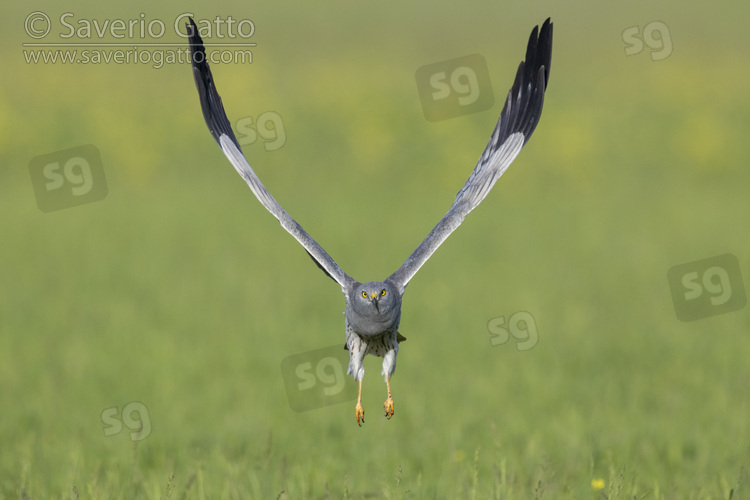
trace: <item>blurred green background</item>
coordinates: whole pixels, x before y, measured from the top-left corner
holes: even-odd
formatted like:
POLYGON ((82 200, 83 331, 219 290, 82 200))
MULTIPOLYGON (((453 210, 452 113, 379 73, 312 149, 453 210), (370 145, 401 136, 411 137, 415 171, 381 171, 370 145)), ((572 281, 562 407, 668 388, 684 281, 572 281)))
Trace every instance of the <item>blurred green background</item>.
POLYGON ((748 307, 686 323, 677 318, 666 273, 671 267, 732 252, 749 280, 750 152, 745 137, 750 129, 747 3, 691 7, 679 2, 541 2, 529 4, 422 2, 406 5, 394 2, 260 5, 229 1, 210 8, 172 2, 106 7, 88 2, 3 5, 1 40, 5 49, 0 100, 0 437, 0 498, 730 498, 750 498, 748 411, 750 340, 748 307), (72 12, 71 24, 83 20, 163 20, 168 32, 160 39, 125 40, 145 52, 145 43, 185 43, 172 29, 173 20, 186 11, 199 19, 251 19, 256 26, 252 64, 213 64, 214 75, 232 123, 270 113, 281 118, 287 140, 270 152, 262 139, 243 147, 250 163, 279 202, 357 280, 383 279, 401 264, 447 209, 486 145, 532 28, 551 15, 555 25, 551 79, 540 124, 526 148, 483 203, 418 273, 405 294, 401 331, 405 336, 393 385, 396 413, 390 422, 379 415, 385 394, 378 359, 367 358, 363 402, 369 419, 361 429, 354 422, 354 401, 298 413, 290 408, 280 366, 286 357, 344 342, 342 295, 257 201, 224 158, 204 125, 189 65, 32 63, 23 21, 35 10, 48 14, 53 30, 42 42, 123 42, 110 36, 61 39, 60 14, 72 12), (418 67, 475 53, 487 61, 495 99, 493 109, 433 123, 424 118, 414 77, 418 67), (44 213, 38 207, 28 163, 37 156, 88 144, 100 150, 108 190, 101 201, 44 213), (538 332, 538 345, 521 352, 513 339, 493 347, 489 323, 520 311, 530 312, 538 332), (140 401, 152 430, 144 440, 131 441, 126 420, 122 432, 111 432, 101 413, 140 401))

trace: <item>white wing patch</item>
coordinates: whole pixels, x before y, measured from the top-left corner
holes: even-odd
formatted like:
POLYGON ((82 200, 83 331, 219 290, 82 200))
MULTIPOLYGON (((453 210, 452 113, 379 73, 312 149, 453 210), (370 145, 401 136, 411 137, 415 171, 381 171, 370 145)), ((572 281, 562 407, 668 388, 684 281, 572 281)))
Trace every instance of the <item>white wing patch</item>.
POLYGON ((497 181, 507 169, 520 152, 524 144, 525 138, 522 133, 517 132, 510 135, 502 145, 483 162, 484 158, 480 159, 480 163, 470 176, 463 188, 457 193, 454 205, 468 203, 468 210, 464 211, 464 216, 476 207, 488 194, 497 181))

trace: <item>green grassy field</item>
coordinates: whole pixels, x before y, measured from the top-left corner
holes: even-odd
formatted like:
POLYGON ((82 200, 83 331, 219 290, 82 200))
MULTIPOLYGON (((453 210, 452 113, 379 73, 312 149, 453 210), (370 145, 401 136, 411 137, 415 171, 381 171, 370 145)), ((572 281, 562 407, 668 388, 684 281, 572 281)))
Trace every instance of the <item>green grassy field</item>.
POLYGON ((563 7, 548 1, 531 7, 373 4, 287 8, 231 3, 213 11, 170 2, 160 7, 4 7, 2 41, 8 49, 0 101, 0 438, 0 498, 212 499, 217 498, 473 498, 750 499, 750 323, 747 307, 686 322, 678 319, 666 273, 675 266, 733 253, 741 269, 731 279, 750 282, 750 169, 747 45, 744 26, 749 7, 734 1, 708 16, 676 2, 603 5, 580 1, 563 7), (164 19, 168 32, 179 13, 255 21, 253 64, 217 64, 212 69, 231 120, 248 119, 269 111, 282 119, 287 140, 270 152, 261 139, 243 147, 248 160, 277 199, 356 280, 383 279, 401 264, 447 209, 488 140, 532 27, 552 15, 555 35, 551 80, 540 125, 526 148, 489 196, 419 272, 404 297, 398 370, 392 382, 397 413, 390 422, 380 415, 385 392, 378 359, 367 358, 363 401, 368 419, 361 429, 355 423, 354 400, 298 412, 291 410, 281 364, 289 356, 344 343, 343 296, 256 200, 225 159, 205 128, 188 64, 26 64, 24 20, 35 9, 55 20, 66 10, 79 19, 164 19), (486 58, 495 98, 493 109, 432 123, 424 118, 415 80, 417 67, 474 53, 486 58), (100 151, 108 190, 100 201, 48 212, 39 209, 28 164, 34 157, 91 143, 100 151), (525 311, 532 314, 539 343, 522 351, 514 338, 493 347, 489 323, 525 311), (658 21, 669 27, 659 40, 672 42, 669 58, 652 60, 653 47, 628 56, 623 31, 658 21), (135 416, 121 413, 137 407, 146 437, 131 439, 135 416))

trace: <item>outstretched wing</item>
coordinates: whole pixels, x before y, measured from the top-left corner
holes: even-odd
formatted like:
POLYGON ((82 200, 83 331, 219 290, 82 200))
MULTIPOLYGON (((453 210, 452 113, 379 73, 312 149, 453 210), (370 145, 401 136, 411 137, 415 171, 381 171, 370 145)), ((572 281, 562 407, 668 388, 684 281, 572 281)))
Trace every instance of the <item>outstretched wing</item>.
POLYGON ((267 190, 248 163, 242 153, 225 112, 221 99, 217 92, 206 57, 204 45, 194 22, 191 17, 188 27, 193 74, 200 99, 203 115, 210 132, 236 170, 243 178, 262 205, 279 220, 280 224, 302 245, 314 261, 327 275, 340 284, 345 294, 355 280, 345 273, 325 251, 283 208, 267 190))
POLYGON ((457 195, 449 210, 407 260, 386 280, 403 291, 410 280, 435 251, 462 222, 466 216, 485 198, 496 182, 517 156, 532 134, 541 116, 545 90, 548 82, 551 59, 553 25, 548 18, 539 30, 537 25, 532 31, 527 48, 525 61, 521 62, 497 124, 485 149, 469 178, 457 195))

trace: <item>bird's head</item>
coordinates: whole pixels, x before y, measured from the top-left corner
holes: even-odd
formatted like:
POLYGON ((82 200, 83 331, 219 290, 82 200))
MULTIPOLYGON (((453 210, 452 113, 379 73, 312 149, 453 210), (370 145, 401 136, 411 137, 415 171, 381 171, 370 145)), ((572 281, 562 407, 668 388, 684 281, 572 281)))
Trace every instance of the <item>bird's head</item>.
POLYGON ((353 297, 351 297, 351 305, 359 314, 363 314, 367 316, 378 316, 387 315, 396 309, 397 310, 400 303, 400 298, 396 289, 390 283, 375 281, 371 281, 366 283, 360 284, 354 289, 353 297))

